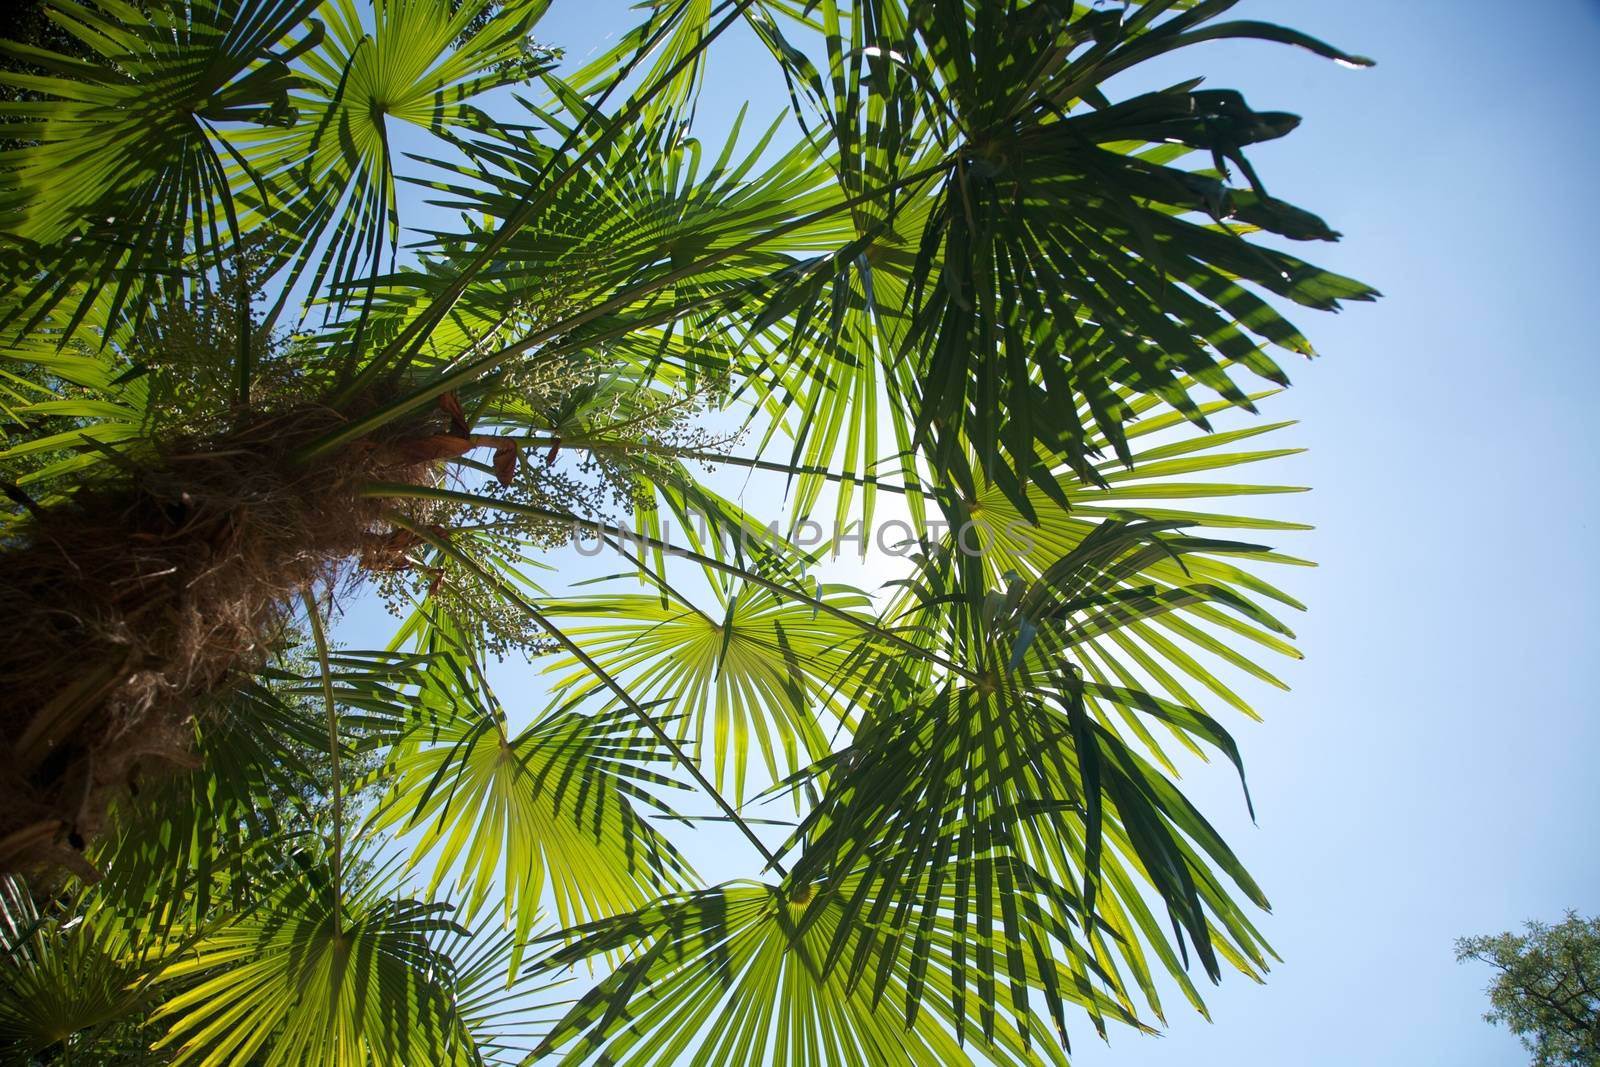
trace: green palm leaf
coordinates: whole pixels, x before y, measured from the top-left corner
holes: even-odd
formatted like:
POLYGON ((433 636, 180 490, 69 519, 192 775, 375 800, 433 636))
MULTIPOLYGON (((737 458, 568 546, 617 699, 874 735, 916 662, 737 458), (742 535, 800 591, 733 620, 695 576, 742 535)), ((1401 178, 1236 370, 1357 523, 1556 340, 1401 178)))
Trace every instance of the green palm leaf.
MULTIPOLYGON (((910 369, 915 383, 895 387, 936 467, 970 495, 981 481, 1000 481, 1019 502, 1023 483, 1049 478, 1034 456, 1036 446, 1091 477, 1097 435, 1128 460, 1123 428, 1134 414, 1121 390, 1157 396, 1205 426, 1191 393, 1194 383, 1246 408, 1251 403, 1225 371, 1230 361, 1279 383, 1286 379, 1261 344, 1310 355, 1309 343, 1241 281, 1309 307, 1334 310, 1342 299, 1371 299, 1373 290, 1243 237, 1240 229, 1261 228, 1296 239, 1336 238, 1318 219, 1269 197, 1242 156, 1242 147, 1289 132, 1296 117, 1252 111, 1237 94, 1183 85, 1111 105, 1099 84, 1144 59, 1220 35, 1286 40, 1351 63, 1365 61, 1255 22, 1193 29, 1231 5, 1209 2, 1157 23, 1171 3, 1151 3, 1122 12, 1034 5, 1014 16, 957 2, 907 5, 888 0, 859 5, 831 41, 854 31, 856 47, 832 46, 832 86, 797 59, 793 74, 805 77, 846 158, 840 172, 894 205, 861 225, 866 249, 853 245, 791 288, 804 309, 793 322, 852 322, 844 338, 910 369), (885 146, 904 147, 924 123, 942 148, 930 170, 885 146), (1172 167, 1171 144, 1212 151, 1217 170, 1193 172, 1172 167), (1236 191, 1226 183, 1226 161, 1239 163, 1252 187, 1236 191), (874 30, 870 49, 860 35, 862 24, 874 30)), ((835 24, 844 14, 824 4, 835 24)), ((807 349, 825 343, 806 334, 807 349)))
POLYGON ((70 1058, 75 1050, 94 1049, 112 1063, 111 1054, 118 1048, 138 1050, 149 1037, 140 1024, 157 999, 149 987, 166 962, 161 944, 142 946, 124 929, 76 914, 61 915, 49 908, 41 912, 24 881, 9 877, 0 882, 0 945, 5 963, 0 968, 0 1039, 21 1056, 37 1055, 58 1047, 70 1058))
MULTIPOLYGON (((974 1062, 952 1034, 953 1013, 947 1000, 933 1001, 917 1023, 907 1024, 899 1003, 916 975, 903 967, 886 980, 882 998, 821 965, 834 936, 852 937, 836 902, 806 901, 766 885, 737 883, 663 901, 649 909, 580 928, 581 939, 545 959, 545 968, 569 965, 594 955, 633 948, 634 954, 579 1001, 555 1027, 540 1049, 560 1054, 560 1063, 579 1063, 598 1056, 603 1062, 638 1065, 742 1063, 944 1065, 974 1062)), ((1044 1046, 1034 1058, 1015 1031, 1000 1025, 991 1040, 970 1035, 970 1048, 993 1062, 1067 1062, 1058 1050, 1044 1046)), ((1114 1003, 1099 1002, 1100 1010, 1119 1015, 1114 1003)), ((1093 990, 1084 991, 1087 1000, 1101 1002, 1093 990)))
POLYGON ((115 0, 93 7, 63 1, 47 4, 48 15, 91 50, 92 62, 7 44, 5 53, 57 73, 47 76, 0 72, 0 82, 44 96, 44 101, 7 103, 2 110, 11 117, 35 124, 38 143, 0 185, 0 228, 15 239, 2 290, 13 302, 6 319, 27 315, 33 324, 78 287, 113 287, 112 319, 130 307, 141 318, 137 303, 127 303, 140 286, 164 283, 193 250, 236 244, 242 234, 227 175, 226 153, 212 136, 216 123, 273 124, 292 121, 287 94, 293 78, 286 64, 306 42, 287 42, 316 7, 314 0, 277 0, 247 9, 235 0, 157 5, 149 18, 115 0))
POLYGON ((434 659, 383 770, 386 791, 364 832, 417 831, 410 864, 432 860, 431 892, 453 871, 470 915, 492 898, 499 898, 520 944, 530 933, 547 885, 558 917, 566 925, 633 908, 692 879, 692 873, 673 847, 638 813, 637 804, 671 814, 655 793, 676 783, 650 768, 671 758, 635 736, 630 721, 614 713, 590 717, 559 707, 520 730, 513 729, 478 669, 459 655, 439 652, 434 659))
MULTIPOLYGON (((674 596, 663 598, 648 594, 597 595, 548 603, 547 611, 589 620, 566 629, 608 672, 624 680, 638 701, 679 722, 678 736, 689 740, 721 790, 730 770, 735 801, 743 800, 752 754, 759 754, 771 781, 793 772, 829 752, 828 723, 844 724, 852 681, 846 668, 850 649, 862 638, 859 627, 800 603, 788 602, 764 588, 736 587, 721 609, 710 613, 674 596)), ((600 683, 569 659, 560 659, 546 669, 566 672, 556 685, 577 699, 595 691, 600 683)), ((828 586, 817 593, 840 610, 866 619, 867 597, 846 587, 828 586)))
POLYGON ((227 1064, 257 1062, 269 1064, 395 1062, 472 1063, 472 1040, 453 1004, 450 962, 433 945, 436 936, 457 931, 446 917, 447 906, 390 897, 380 883, 350 887, 337 905, 326 872, 313 866, 275 888, 262 903, 223 922, 162 971, 161 981, 183 983, 183 990, 163 1002, 156 1016, 171 1027, 156 1047, 173 1049, 176 1063, 227 1064))
MULTIPOLYGON (((959 994, 972 987, 985 1013, 995 1001, 997 977, 1010 979, 1009 1009, 1025 1034, 1037 1026, 1022 951, 1095 960, 1112 975, 1118 956, 1147 994, 1153 985, 1139 942, 1147 941, 1187 989, 1180 962, 1185 936, 1213 980, 1223 957, 1254 974, 1267 965, 1267 949, 1218 874, 1260 908, 1267 902, 1232 853, 1160 772, 1100 721, 1111 706, 1136 711, 1238 761, 1232 738, 1207 715, 1133 690, 1087 682, 1069 657, 1088 621, 1101 628, 1160 615, 1193 601, 1256 614, 1224 589, 1193 581, 1171 596, 1144 588, 1120 589, 1106 580, 1136 567, 1145 550, 1181 554, 1225 546, 1160 538, 1147 524, 1107 523, 1030 587, 977 597, 953 583, 956 566, 935 561, 921 571, 919 593, 930 603, 952 604, 943 635, 971 676, 943 679, 898 662, 880 667, 874 702, 848 749, 817 766, 830 773, 830 789, 796 834, 806 845, 793 877, 825 884, 853 880, 845 895, 846 917, 874 932, 850 951, 837 937, 827 962, 846 965, 856 981, 876 981, 899 952, 922 960, 935 916, 953 905, 958 950, 948 976, 959 994), (1178 931, 1176 947, 1148 917, 1139 881, 1147 881, 1178 931), (954 905, 946 903, 947 880, 954 882, 954 905)), ((1061 1028, 1061 991, 1046 988, 1042 999, 1061 1028)), ((1129 994, 1119 978, 1111 986, 1124 1001, 1129 994)))

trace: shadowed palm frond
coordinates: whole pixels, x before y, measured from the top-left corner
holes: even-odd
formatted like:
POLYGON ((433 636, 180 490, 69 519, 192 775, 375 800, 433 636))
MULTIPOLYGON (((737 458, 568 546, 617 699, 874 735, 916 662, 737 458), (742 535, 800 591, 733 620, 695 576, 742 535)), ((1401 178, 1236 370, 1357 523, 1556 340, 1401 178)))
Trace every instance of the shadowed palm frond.
POLYGON ((10 876, 0 881, 0 1013, 0 1037, 17 1056, 59 1052, 70 1058, 88 1051, 100 1057, 96 1062, 129 1063, 160 1031, 149 1026, 149 1013, 158 1000, 150 986, 165 964, 165 953, 174 946, 153 942, 143 947, 125 930, 49 902, 42 911, 25 882, 10 876))
MULTIPOLYGON (((801 603, 786 602, 766 589, 737 588, 715 615, 674 597, 665 601, 648 593, 589 596, 548 604, 551 614, 589 620, 567 628, 609 672, 624 680, 640 702, 682 722, 678 730, 711 769, 719 789, 731 770, 733 798, 743 800, 752 754, 758 754, 773 781, 797 770, 831 750, 830 734, 846 721, 846 706, 853 684, 847 669, 850 649, 863 638, 860 628, 801 603)), ((599 683, 572 660, 552 663, 551 670, 570 671, 557 684, 576 697, 595 691, 599 683)), ((817 595, 866 621, 867 597, 844 587, 823 587, 817 595)))
POLYGON ((173 1049, 176 1063, 212 1064, 334 1062, 396 1062, 473 1063, 472 1038, 454 1003, 452 963, 435 946, 437 936, 462 933, 448 918, 449 906, 391 896, 382 881, 346 886, 337 902, 328 870, 310 863, 279 882, 259 905, 221 921, 161 972, 161 981, 181 983, 181 990, 164 1001, 155 1017, 170 1027, 156 1047, 173 1049))
MULTIPOLYGON (((945 996, 932 996, 918 1021, 908 1023, 901 1007, 907 990, 921 981, 914 968, 901 967, 886 976, 881 990, 850 984, 843 970, 823 964, 835 936, 855 940, 838 904, 752 883, 736 883, 666 900, 646 910, 580 927, 576 943, 552 953, 542 962, 547 969, 570 965, 595 955, 631 948, 631 957, 579 1001, 556 1026, 541 1047, 568 1064, 596 1058, 613 1064, 644 1065, 780 1062, 805 1065, 939 1065, 972 1063, 968 1049, 991 1062, 1067 1063, 1059 1048, 1037 1045, 1032 1053, 1017 1032, 1002 1022, 988 1039, 969 1029, 964 1048, 955 1035, 964 1009, 945 996)), ((1103 1012, 1133 1022, 1113 1004, 1086 987, 1081 995, 1103 1012)), ((942 939, 934 955, 948 952, 949 939, 942 939)))
POLYGON ((522 728, 514 727, 469 653, 452 650, 437 637, 426 678, 409 705, 382 772, 386 790, 365 828, 369 833, 416 832, 409 865, 432 864, 430 892, 454 873, 469 916, 497 897, 520 946, 528 938, 547 887, 564 926, 635 907, 692 881, 693 873, 670 843, 641 815, 640 807, 671 816, 659 793, 678 784, 653 767, 671 762, 671 756, 636 736, 631 720, 615 711, 588 716, 565 706, 554 708, 522 728))

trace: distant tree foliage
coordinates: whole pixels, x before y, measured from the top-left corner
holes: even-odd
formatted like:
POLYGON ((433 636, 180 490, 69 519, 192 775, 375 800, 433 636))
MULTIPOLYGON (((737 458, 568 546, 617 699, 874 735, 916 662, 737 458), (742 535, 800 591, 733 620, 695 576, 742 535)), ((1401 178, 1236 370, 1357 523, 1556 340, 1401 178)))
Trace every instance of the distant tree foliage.
POLYGON ((1457 939, 1457 960, 1488 963, 1498 972, 1488 990, 1493 1009, 1484 1016, 1490 1023, 1503 1024, 1519 1036, 1533 1055, 1533 1067, 1592 1067, 1600 1063, 1600 917, 1586 919, 1569 909, 1563 921, 1552 926, 1534 920, 1525 924, 1526 934, 1507 933, 1457 939))

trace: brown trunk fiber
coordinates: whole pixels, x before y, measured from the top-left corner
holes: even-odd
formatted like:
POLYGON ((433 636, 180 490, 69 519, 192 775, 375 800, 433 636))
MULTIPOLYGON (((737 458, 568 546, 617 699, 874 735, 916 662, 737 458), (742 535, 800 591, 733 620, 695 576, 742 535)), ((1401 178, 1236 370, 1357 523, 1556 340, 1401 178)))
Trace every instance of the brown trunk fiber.
POLYGON ((288 458, 295 449, 336 424, 336 417, 321 409, 305 408, 265 418, 206 442, 172 442, 151 460, 124 463, 117 477, 84 487, 66 504, 37 509, 21 536, 0 552, 0 872, 62 863, 90 873, 79 852, 101 827, 108 803, 153 764, 189 764, 193 714, 200 700, 236 674, 259 667, 296 591, 312 582, 334 583, 347 563, 387 537, 378 502, 362 499, 357 490, 367 480, 433 482, 446 449, 422 447, 417 437, 355 444, 331 459, 299 466, 288 458))

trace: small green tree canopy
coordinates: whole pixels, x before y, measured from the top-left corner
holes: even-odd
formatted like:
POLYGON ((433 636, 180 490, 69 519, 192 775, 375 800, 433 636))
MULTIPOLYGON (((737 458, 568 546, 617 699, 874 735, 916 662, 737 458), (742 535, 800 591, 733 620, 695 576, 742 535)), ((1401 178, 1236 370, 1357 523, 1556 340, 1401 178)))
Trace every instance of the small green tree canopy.
POLYGON ((1600 1062, 1600 918, 1583 919, 1569 909, 1564 920, 1553 926, 1532 920, 1525 924, 1526 934, 1505 933, 1456 940, 1457 961, 1474 960, 1492 965, 1498 972, 1488 990, 1493 1009, 1484 1016, 1490 1023, 1502 1023, 1519 1036, 1533 1055, 1533 1067, 1592 1067, 1600 1062))

